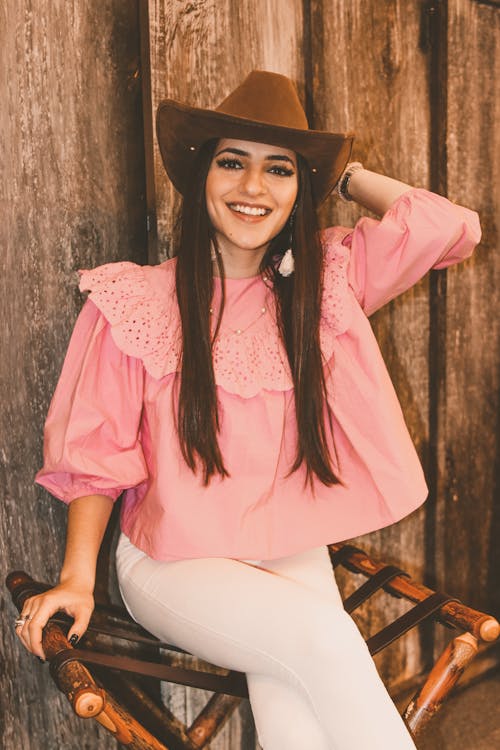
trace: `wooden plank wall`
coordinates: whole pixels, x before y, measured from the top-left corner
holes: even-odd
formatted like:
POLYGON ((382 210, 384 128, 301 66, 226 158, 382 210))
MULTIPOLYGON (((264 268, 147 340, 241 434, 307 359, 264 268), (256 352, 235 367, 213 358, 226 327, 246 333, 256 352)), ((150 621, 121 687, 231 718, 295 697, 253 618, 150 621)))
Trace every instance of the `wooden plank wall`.
MULTIPOLYGON (((360 0, 306 0, 302 3, 253 1, 245 13, 228 14, 228 2, 217 3, 217 22, 212 15, 213 2, 193 3, 149 0, 152 102, 153 113, 160 98, 168 96, 202 106, 214 106, 253 68, 264 68, 296 77, 313 127, 357 131, 353 156, 373 169, 442 193, 481 212, 486 224, 486 245, 495 246, 494 195, 485 189, 492 183, 491 166, 495 147, 493 97, 494 67, 483 82, 486 60, 492 60, 498 9, 466 0, 447 3, 392 0, 383 3, 360 0), (471 195, 468 174, 486 161, 488 165, 478 191, 471 195), (461 92, 465 69, 467 82, 469 118, 464 122, 461 92), (213 60, 232 59, 223 76, 213 60), (458 160, 465 149, 468 170, 458 169, 458 160), (478 144, 479 121, 485 133, 485 142, 478 144), (459 50, 466 38, 467 66, 459 50), (275 39, 261 30, 280 30, 275 39), (256 45, 253 21, 261 31, 256 45), (462 191, 454 181, 462 175, 462 191)), ((479 606, 495 611, 492 589, 496 544, 485 544, 479 560, 473 551, 478 538, 498 531, 499 518, 494 516, 494 459, 498 389, 494 359, 499 346, 495 321, 488 323, 493 342, 484 367, 479 343, 468 349, 470 338, 460 332, 477 324, 464 310, 452 321, 453 309, 463 301, 463 294, 472 297, 478 322, 487 315, 476 289, 487 282, 492 305, 499 300, 494 271, 497 266, 491 252, 489 262, 473 260, 451 271, 434 273, 371 318, 429 481, 430 495, 427 505, 399 524, 360 540, 367 548, 417 575, 479 606), (461 455, 461 469, 450 477, 449 456, 453 451, 461 455), (474 466, 470 466, 471 442, 487 445, 485 461, 476 448, 474 466), (472 388, 482 407, 480 421, 466 395, 472 388), (460 483, 463 500, 458 509, 449 483, 460 483), (469 434, 462 445, 454 419, 466 424, 469 434), (464 357, 477 377, 465 386, 468 369, 461 364, 464 357), (473 515, 474 500, 481 496, 482 520, 473 515), (471 495, 470 485, 477 471, 481 476, 480 485, 471 495), (465 545, 458 545, 472 524, 475 529, 465 545), (477 263, 483 266, 484 282, 477 274, 477 263), (484 582, 478 591, 475 576, 484 582), (453 295, 446 297, 446 282, 453 295), (453 376, 445 381, 444 369, 453 376)), ((425 629, 394 645, 377 657, 378 667, 393 690, 428 666, 431 654, 449 634, 425 629)), ((151 242, 153 261, 170 254, 172 219, 178 201, 166 178, 155 146, 153 169, 157 190, 158 244, 151 242)), ((405 605, 395 600, 383 610, 376 599, 357 617, 362 626, 373 630, 404 611, 405 605)), ((331 199, 322 211, 322 225, 338 223, 350 226, 364 212, 331 199)), ((168 704, 189 716, 195 693, 176 687, 168 690, 168 704)), ((217 748, 233 747, 223 733, 215 744, 217 748)), ((353 584, 342 578, 346 591, 353 584)))
MULTIPOLYGON (((0 306, 3 334, 0 373, 3 496, 0 547, 3 571, 22 566, 54 581, 62 558, 65 508, 31 483, 40 462, 43 421, 81 299, 75 287, 74 270, 119 258, 156 263, 171 253, 173 221, 179 202, 163 171, 156 145, 150 155, 149 208, 157 212, 158 236, 151 232, 148 253, 145 234, 145 183, 140 89, 138 5, 149 34, 151 102, 145 110, 150 118, 160 99, 168 96, 203 106, 214 106, 254 67, 285 73, 297 81, 314 127, 356 130, 355 157, 376 170, 441 192, 480 211, 485 232, 481 250, 462 266, 434 274, 372 318, 373 323, 430 482, 431 496, 424 508, 396 526, 362 539, 369 549, 479 606, 500 614, 498 587, 500 516, 493 500, 498 493, 498 373, 499 327, 497 316, 499 291, 498 230, 498 187, 494 168, 498 145, 498 30, 500 14, 498 3, 469 0, 292 0, 132 0, 82 4, 7 0, 2 9, 4 40, 0 50, 2 150, 1 237, 3 247, 0 306)), ((0 746, 4 748, 112 748, 116 744, 94 724, 73 719, 42 667, 35 669, 12 635, 12 607, 3 606, 1 648, 5 666, 0 678, 0 746)), ((387 682, 393 686, 427 666, 433 648, 432 633, 395 645, 377 661, 387 682)), ((244 702, 213 744, 214 750, 258 748, 248 703, 244 702)), ((176 687, 166 690, 165 702, 182 720, 191 721, 210 693, 176 687)), ((352 225, 361 211, 330 199, 321 215, 323 223, 352 225)), ((360 621, 374 629, 384 618, 376 604, 362 610, 360 621)), ((394 601, 389 614, 399 613, 401 605, 394 601)))
MULTIPOLYGON (((98 3, 39 2, 35 0, 7 1, 1 8, 2 42, 0 46, 1 130, 1 234, 0 315, 2 334, 0 369, 2 465, 1 470, 0 550, 2 579, 9 570, 22 567, 43 579, 56 582, 62 558, 66 508, 32 483, 41 460, 43 422, 62 363, 71 328, 83 300, 77 290, 76 269, 118 259, 146 261, 144 171, 137 7, 135 0, 108 0, 98 3)), ((116 741, 94 722, 84 723, 76 717, 53 683, 47 670, 24 651, 13 634, 14 610, 3 588, 1 617, 0 746, 5 750, 80 750, 84 748, 116 748, 116 741)))
MULTIPOLYGON (((357 134, 352 157, 375 171, 390 175, 416 186, 429 187, 430 122, 428 53, 421 45, 421 8, 419 3, 400 0, 388 3, 366 2, 335 3, 330 0, 314 0, 311 4, 311 66, 312 116, 316 128, 333 130, 353 129, 357 134)), ((372 317, 372 323, 398 394, 403 404, 408 425, 422 460, 426 465, 429 436, 428 408, 429 282, 427 278, 372 317)), ((423 538, 425 522, 425 507, 398 524, 359 541, 374 553, 405 566, 412 573, 421 576, 425 567, 423 538)), ((393 645, 377 657, 377 663, 389 684, 404 680, 420 671, 422 662, 418 632, 413 631, 404 642, 393 645)), ((382 594, 361 610, 355 619, 371 633, 384 625, 388 616, 395 618, 405 610, 405 603, 394 599, 385 607, 376 607, 382 599, 382 594)), ((332 197, 323 213, 323 223, 351 226, 366 211, 344 204, 332 197)))
MULTIPOLYGON (((447 155, 445 178, 448 195, 453 200, 473 206, 480 212, 483 232, 481 247, 467 262, 446 272, 444 292, 436 302, 443 342, 436 387, 437 413, 436 438, 436 500, 434 506, 434 574, 438 585, 468 600, 473 607, 487 607, 500 616, 500 475, 500 389, 499 374, 500 334, 500 257, 499 253, 500 207, 500 98, 498 92, 500 76, 500 3, 449 0, 445 28, 447 52, 447 80, 445 120, 441 128, 447 155)), ((442 644, 442 638, 437 638, 437 650, 442 644)))
MULTIPOLYGON (((201 107, 215 106, 254 68, 268 69, 291 76, 297 81, 303 93, 304 72, 303 55, 303 20, 301 3, 282 0, 255 0, 240 7, 233 0, 153 0, 149 2, 149 25, 152 113, 156 111, 157 104, 163 97, 192 102, 201 107)), ((158 249, 153 242, 149 260, 156 262, 171 254, 172 227, 179 204, 177 195, 166 176, 155 139, 153 164, 158 230, 158 249)), ((145 0, 141 7, 148 6, 145 0)))

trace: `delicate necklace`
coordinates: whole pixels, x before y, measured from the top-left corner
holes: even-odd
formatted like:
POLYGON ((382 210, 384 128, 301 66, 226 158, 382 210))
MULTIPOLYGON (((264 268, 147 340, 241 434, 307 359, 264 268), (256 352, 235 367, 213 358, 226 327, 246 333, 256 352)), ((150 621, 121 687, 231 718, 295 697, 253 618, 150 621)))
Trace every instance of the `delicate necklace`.
MULTIPOLYGON (((227 329, 231 332, 236 335, 241 335, 254 325, 268 312, 268 308, 265 303, 260 309, 258 316, 254 319, 246 326, 242 328, 235 329, 230 326, 227 326, 227 329)), ((209 309, 210 316, 214 314, 214 310, 211 306, 209 309)), ((265 302, 267 302, 269 292, 266 292, 265 302)), ((265 276, 263 280, 268 280, 265 276)))

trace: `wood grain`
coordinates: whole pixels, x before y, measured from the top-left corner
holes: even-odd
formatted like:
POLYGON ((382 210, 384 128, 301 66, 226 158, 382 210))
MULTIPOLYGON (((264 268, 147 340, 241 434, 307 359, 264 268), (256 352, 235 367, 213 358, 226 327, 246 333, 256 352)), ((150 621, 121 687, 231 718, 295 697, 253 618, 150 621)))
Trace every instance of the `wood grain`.
MULTIPOLYGON (((393 0, 383 3, 359 0, 348 3, 338 3, 331 0, 312 0, 311 5, 311 81, 313 126, 320 129, 353 130, 356 134, 352 159, 361 161, 370 169, 395 177, 416 186, 429 187, 430 114, 429 99, 429 52, 422 43, 422 17, 420 4, 406 0, 393 0)), ((429 283, 426 279, 374 315, 371 321, 401 403, 409 429, 425 467, 427 460, 429 434, 428 411, 429 283)), ((424 549, 425 506, 397 525, 363 538, 361 544, 375 555, 401 565, 420 578, 425 567, 424 549)), ((418 633, 412 632, 403 642, 393 645, 377 657, 377 663, 386 681, 393 686, 419 671, 423 664, 418 633)), ((365 631, 372 632, 404 612, 405 604, 394 600, 386 607, 380 607, 381 599, 377 596, 354 617, 365 631)), ((341 224, 351 227, 362 214, 368 214, 357 206, 344 204, 332 197, 323 212, 323 224, 341 224)), ((354 584, 341 577, 349 592, 354 584)))
MULTIPOLYGON (((252 0, 240 6, 229 0, 149 0, 149 12, 152 118, 161 99, 171 98, 197 106, 215 108, 244 78, 252 69, 264 69, 289 75, 302 87, 304 69, 302 51, 303 36, 302 6, 300 2, 291 3, 286 0, 252 0)), ((152 166, 157 200, 158 245, 149 256, 152 263, 172 254, 172 227, 179 204, 179 197, 166 177, 155 138, 152 166)))
MULTIPOLYGON (((60 371, 69 335, 82 300, 77 288, 76 269, 118 259, 140 260, 145 257, 144 180, 136 2, 111 0, 88 4, 7 0, 1 9, 0 86, 2 91, 0 163, 2 168, 0 239, 2 249, 0 283, 0 317, 2 329, 2 354, 0 369, 2 463, 1 468, 0 554, 2 571, 27 566, 45 580, 57 581, 63 551, 66 509, 32 482, 42 460, 42 429, 50 398, 60 371)), ((0 680, 0 746, 6 750, 115 748, 116 742, 96 726, 87 725, 73 716, 44 669, 19 646, 12 627, 14 612, 11 606, 2 607, 1 650, 4 662, 0 680)))
POLYGON ((451 199, 479 211, 483 232, 481 245, 469 261, 446 271, 445 352, 440 381, 441 390, 437 440, 438 479, 435 566, 438 585, 467 601, 472 606, 500 615, 500 597, 498 589, 500 517, 499 511, 500 431, 499 375, 500 329, 498 314, 500 303, 499 215, 500 191, 498 176, 500 145, 500 101, 498 95, 500 68, 500 8, 464 0, 452 0, 448 4, 448 74, 446 139, 448 192, 451 199))

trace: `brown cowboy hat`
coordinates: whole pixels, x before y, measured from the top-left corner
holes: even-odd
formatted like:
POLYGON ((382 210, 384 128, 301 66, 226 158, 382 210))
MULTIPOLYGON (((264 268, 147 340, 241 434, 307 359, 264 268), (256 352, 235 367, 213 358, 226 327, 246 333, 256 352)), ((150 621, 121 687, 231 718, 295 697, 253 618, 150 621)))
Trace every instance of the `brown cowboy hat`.
POLYGON ((294 85, 290 79, 280 74, 257 70, 250 73, 244 81, 214 110, 191 107, 170 99, 162 100, 158 106, 156 122, 158 143, 166 171, 177 190, 183 195, 186 185, 186 180, 197 150, 206 141, 213 138, 231 138, 269 144, 292 150, 301 154, 307 161, 312 171, 314 199, 317 205, 321 204, 335 186, 349 159, 354 137, 353 133, 333 133, 311 130, 294 85))

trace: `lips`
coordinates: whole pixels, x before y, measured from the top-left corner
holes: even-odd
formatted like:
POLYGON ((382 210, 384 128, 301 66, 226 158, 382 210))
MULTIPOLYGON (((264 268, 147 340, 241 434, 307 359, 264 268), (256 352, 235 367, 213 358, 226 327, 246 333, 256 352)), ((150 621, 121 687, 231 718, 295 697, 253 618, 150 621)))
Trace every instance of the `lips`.
POLYGON ((262 219, 271 213, 272 209, 265 206, 240 203, 231 203, 227 205, 230 210, 240 218, 256 220, 257 219, 262 219))

